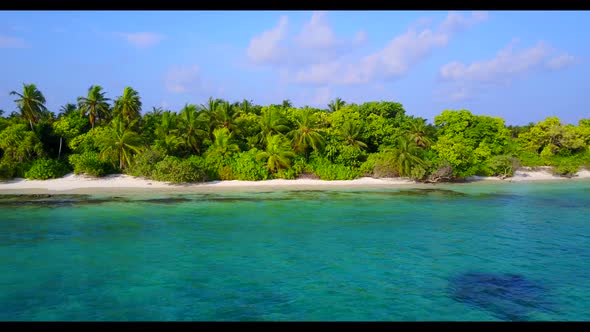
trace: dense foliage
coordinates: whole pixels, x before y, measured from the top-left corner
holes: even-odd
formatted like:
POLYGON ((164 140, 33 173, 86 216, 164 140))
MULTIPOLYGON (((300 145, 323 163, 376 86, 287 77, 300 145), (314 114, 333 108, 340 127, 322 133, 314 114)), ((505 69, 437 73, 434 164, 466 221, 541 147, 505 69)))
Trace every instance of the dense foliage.
POLYGON ((33 84, 24 84, 21 91, 13 91, 15 111, 0 118, 0 179, 19 177, 42 179, 60 177, 71 170, 75 173, 96 176, 118 173, 177 183, 219 180, 261 180, 278 178, 293 179, 301 176, 330 180, 348 180, 363 176, 384 177, 404 177, 427 182, 447 181, 475 175, 509 177, 521 166, 551 166, 554 174, 572 177, 581 167, 590 166, 590 119, 581 119, 577 125, 563 124, 556 116, 523 126, 507 126, 502 118, 474 114, 466 110, 444 110, 429 125, 424 118, 408 115, 401 103, 384 101, 350 105, 338 97, 323 109, 307 107, 296 108, 287 100, 279 104, 260 106, 246 100, 233 103, 211 97, 204 105, 187 104, 177 112, 158 108, 143 113, 140 93, 128 86, 112 100, 101 86, 93 85, 74 102, 64 105, 56 115, 45 107, 45 95, 33 84))
POLYGON ((46 180, 46 179, 62 177, 69 172, 69 168, 66 164, 59 161, 52 159, 48 159, 42 158, 34 161, 30 169, 24 174, 27 179, 33 179, 46 180))

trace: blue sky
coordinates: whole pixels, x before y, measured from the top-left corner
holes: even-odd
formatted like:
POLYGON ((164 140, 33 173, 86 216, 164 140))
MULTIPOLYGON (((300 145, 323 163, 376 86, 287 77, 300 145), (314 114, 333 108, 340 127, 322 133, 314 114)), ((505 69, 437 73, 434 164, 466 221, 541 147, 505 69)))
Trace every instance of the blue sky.
POLYGON ((48 108, 55 112, 63 105, 87 93, 89 85, 102 85, 111 100, 121 95, 126 85, 139 91, 146 112, 157 105, 177 112, 185 103, 202 104, 211 96, 235 101, 245 99, 264 105, 290 99, 295 106, 324 107, 332 99, 340 97, 348 102, 397 101, 403 104, 407 113, 431 120, 444 109, 467 109, 476 114, 501 116, 510 124, 523 124, 556 115, 566 123, 576 123, 581 118, 590 118, 590 45, 587 41, 587 33, 590 29, 590 11, 496 11, 484 12, 408 11, 34 11, 1 11, 0 16, 0 108, 8 113, 16 109, 10 91, 22 89, 22 83, 35 83, 45 96, 48 108))

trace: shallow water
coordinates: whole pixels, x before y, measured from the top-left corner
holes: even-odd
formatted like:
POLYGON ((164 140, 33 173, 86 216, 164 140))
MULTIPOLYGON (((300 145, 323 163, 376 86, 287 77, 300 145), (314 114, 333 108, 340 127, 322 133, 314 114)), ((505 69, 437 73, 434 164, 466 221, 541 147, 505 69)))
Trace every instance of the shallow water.
POLYGON ((54 196, 50 197, 0 196, 0 320, 240 320, 367 320, 372 321, 589 320, 590 310, 590 181, 555 183, 518 183, 447 185, 416 189, 394 189, 309 191, 243 192, 216 194, 158 194, 110 196, 54 196))

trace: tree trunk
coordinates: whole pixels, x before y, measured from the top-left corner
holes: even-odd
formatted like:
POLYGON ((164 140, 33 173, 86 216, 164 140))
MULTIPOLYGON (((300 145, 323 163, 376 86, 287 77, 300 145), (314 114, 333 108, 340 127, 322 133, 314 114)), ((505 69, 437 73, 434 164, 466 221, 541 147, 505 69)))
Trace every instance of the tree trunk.
POLYGON ((30 127, 32 131, 34 131, 33 124, 32 126, 32 122, 29 118, 30 127))
POLYGON ((62 146, 62 141, 63 137, 60 136, 60 142, 58 156, 58 160, 60 159, 62 146))

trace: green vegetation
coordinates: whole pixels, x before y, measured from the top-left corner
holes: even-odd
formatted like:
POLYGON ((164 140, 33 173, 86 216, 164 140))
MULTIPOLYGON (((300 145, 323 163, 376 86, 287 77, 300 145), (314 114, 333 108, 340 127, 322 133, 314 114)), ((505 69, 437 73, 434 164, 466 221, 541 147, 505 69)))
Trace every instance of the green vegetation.
POLYGON ((72 166, 75 174, 85 174, 98 177, 106 175, 110 173, 114 173, 114 169, 110 166, 108 162, 101 160, 98 153, 89 151, 81 154, 73 154, 69 156, 69 162, 72 166))
POLYGON ((554 174, 571 177, 582 167, 590 167, 590 119, 581 119, 577 125, 562 124, 556 116, 522 126, 507 126, 502 118, 473 114, 466 110, 446 110, 434 118, 434 124, 428 124, 425 119, 408 115, 401 103, 384 101, 353 104, 337 98, 321 109, 307 107, 295 108, 288 99, 274 105, 260 106, 246 100, 234 102, 211 98, 203 105, 187 104, 177 112, 156 107, 142 113, 142 103, 139 92, 128 86, 111 101, 101 86, 94 85, 74 103, 68 103, 61 107, 57 115, 47 109, 45 98, 35 84, 23 84, 22 91, 13 91, 16 112, 0 114, 0 130, 0 179, 23 177, 34 179, 48 179, 62 176, 71 170, 75 173, 96 176, 118 173, 177 183, 217 180, 261 180, 277 178, 292 179, 302 176, 331 180, 348 180, 363 176, 384 177, 403 177, 428 182, 448 181, 474 175, 509 177, 520 167, 552 166, 554 174))
POLYGON ((563 163, 565 164, 561 164, 553 169, 553 174, 565 177, 571 177, 576 173, 579 171, 579 166, 568 163, 563 163))
POLYGON ((34 161, 30 169, 24 174, 27 179, 33 179, 46 180, 46 179, 62 177, 69 172, 68 166, 64 163, 57 161, 57 160, 41 158, 34 161))
POLYGON ((205 181, 205 172, 202 166, 203 165, 199 157, 194 156, 184 160, 173 156, 166 156, 164 159, 155 164, 154 170, 151 173, 151 178, 158 181, 172 182, 177 183, 205 181))
POLYGON ((462 177, 477 175, 487 175, 486 165, 492 157, 506 154, 511 132, 505 127, 503 119, 486 116, 476 116, 465 110, 460 111, 444 111, 439 115, 435 117, 435 124, 438 128, 438 139, 432 147, 438 154, 439 158, 449 162, 457 176, 462 177))

